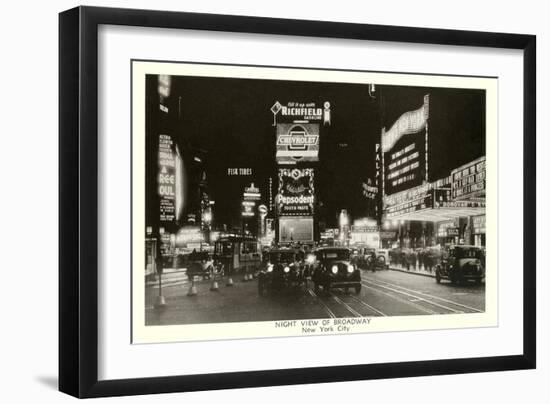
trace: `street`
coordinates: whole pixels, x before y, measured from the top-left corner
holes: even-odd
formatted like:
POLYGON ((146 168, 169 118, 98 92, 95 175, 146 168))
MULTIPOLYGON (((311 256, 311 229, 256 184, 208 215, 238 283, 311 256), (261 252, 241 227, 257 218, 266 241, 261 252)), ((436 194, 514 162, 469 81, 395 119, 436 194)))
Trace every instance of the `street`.
POLYGON ((455 285, 445 281, 439 284, 431 277, 391 270, 380 271, 373 273, 362 270, 362 291, 357 295, 351 290, 347 293, 340 289, 331 290, 330 294, 314 292, 312 282, 308 281, 307 290, 286 290, 263 297, 258 294, 256 279, 244 282, 241 275, 234 276, 234 287, 226 287, 226 279, 217 279, 219 286, 218 291, 210 291, 211 280, 194 281, 198 293, 193 296, 186 295, 191 285, 184 271, 165 274, 162 280, 162 293, 165 297, 166 306, 160 309, 154 308, 153 304, 158 292, 158 283, 149 283, 146 289, 146 325, 163 325, 236 322, 355 317, 420 315, 470 313, 483 312, 485 307, 485 285, 470 283, 455 285))

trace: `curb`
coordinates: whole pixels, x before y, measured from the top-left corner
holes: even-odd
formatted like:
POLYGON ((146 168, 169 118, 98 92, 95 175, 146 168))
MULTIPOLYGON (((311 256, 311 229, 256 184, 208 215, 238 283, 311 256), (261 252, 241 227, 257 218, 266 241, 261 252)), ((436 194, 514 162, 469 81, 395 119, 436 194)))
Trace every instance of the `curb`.
POLYGON ((388 268, 391 270, 405 273, 410 274, 427 277, 434 278, 435 278, 435 273, 433 274, 424 272, 414 271, 407 271, 409 270, 393 267, 388 268))

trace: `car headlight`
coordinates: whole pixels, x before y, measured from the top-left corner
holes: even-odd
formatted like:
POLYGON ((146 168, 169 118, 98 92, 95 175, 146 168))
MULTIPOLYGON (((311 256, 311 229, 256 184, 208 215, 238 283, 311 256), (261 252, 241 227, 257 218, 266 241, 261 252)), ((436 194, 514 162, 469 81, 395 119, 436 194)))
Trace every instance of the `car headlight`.
POLYGON ((348 273, 352 273, 354 270, 354 269, 353 265, 349 264, 347 267, 347 269, 348 273))
POLYGON ((331 270, 333 274, 337 274, 338 270, 338 269, 337 265, 333 265, 331 269, 331 270))
POLYGON ((272 272, 273 270, 273 264, 268 264, 267 268, 267 272, 272 272))

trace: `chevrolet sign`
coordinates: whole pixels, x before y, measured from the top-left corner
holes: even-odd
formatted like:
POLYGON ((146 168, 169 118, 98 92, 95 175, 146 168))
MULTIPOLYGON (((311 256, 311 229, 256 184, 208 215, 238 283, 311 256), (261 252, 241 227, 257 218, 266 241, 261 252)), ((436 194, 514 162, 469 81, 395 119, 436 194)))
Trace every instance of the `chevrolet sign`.
POLYGON ((292 164, 298 161, 317 161, 319 148, 319 124, 277 124, 276 157, 278 163, 287 164, 292 164))
POLYGON ((287 146, 289 150, 306 150, 308 146, 314 145, 318 145, 319 139, 319 135, 308 135, 303 128, 299 127, 300 129, 295 130, 291 130, 288 135, 284 135, 280 136, 277 140, 277 146, 287 146))

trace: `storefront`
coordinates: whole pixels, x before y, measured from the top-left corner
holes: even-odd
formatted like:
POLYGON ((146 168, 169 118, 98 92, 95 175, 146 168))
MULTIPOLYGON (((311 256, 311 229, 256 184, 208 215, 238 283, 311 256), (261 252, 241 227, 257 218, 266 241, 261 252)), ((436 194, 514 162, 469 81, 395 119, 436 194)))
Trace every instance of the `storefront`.
POLYGON ((438 244, 443 245, 454 244, 458 244, 459 242, 460 231, 459 226, 459 219, 449 220, 436 223, 436 239, 438 244))
POLYGON ((485 215, 476 216, 471 218, 471 229, 473 241, 473 245, 480 247, 485 247, 486 243, 485 226, 485 215))

